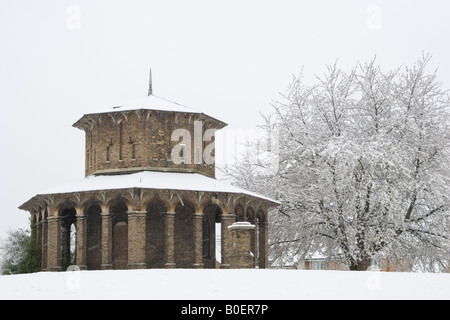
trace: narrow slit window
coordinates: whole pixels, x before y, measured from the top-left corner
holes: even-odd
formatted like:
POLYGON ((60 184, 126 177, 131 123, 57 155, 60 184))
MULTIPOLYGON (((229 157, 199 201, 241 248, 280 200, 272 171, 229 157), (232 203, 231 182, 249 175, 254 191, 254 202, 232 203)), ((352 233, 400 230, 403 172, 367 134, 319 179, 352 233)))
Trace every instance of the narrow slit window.
POLYGON ((110 146, 107 146, 106 149, 106 161, 109 162, 110 162, 110 146))
POLYGON ((135 160, 136 158, 136 154, 135 152, 136 150, 134 142, 131 146, 132 148, 132 160, 135 160))
POLYGON ((119 125, 119 160, 122 161, 123 159, 123 151, 123 124, 122 121, 119 125))

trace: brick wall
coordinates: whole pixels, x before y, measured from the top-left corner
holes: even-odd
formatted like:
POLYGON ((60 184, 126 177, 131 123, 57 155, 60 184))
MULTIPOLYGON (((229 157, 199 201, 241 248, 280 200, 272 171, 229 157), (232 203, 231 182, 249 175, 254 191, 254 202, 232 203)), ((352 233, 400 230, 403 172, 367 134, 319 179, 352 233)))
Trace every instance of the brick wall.
MULTIPOLYGON (((209 128, 222 127, 200 114, 183 114, 171 112, 159 112, 146 110, 126 113, 117 112, 112 115, 100 114, 92 121, 90 126, 82 126, 86 133, 85 140, 85 172, 86 176, 96 173, 111 172, 127 170, 138 170, 139 168, 197 172, 213 177, 215 173, 215 166, 204 161, 203 154, 206 147, 212 143, 208 136, 207 141, 199 140, 195 141, 195 129, 200 133, 201 138, 209 128), (183 142, 183 138, 176 136, 172 142, 172 134, 177 129, 186 129, 190 137, 190 158, 185 158, 185 163, 175 164, 172 160, 172 151, 175 146, 183 142), (202 162, 198 163, 201 158, 202 162)), ((184 154, 179 151, 179 155, 184 154)))

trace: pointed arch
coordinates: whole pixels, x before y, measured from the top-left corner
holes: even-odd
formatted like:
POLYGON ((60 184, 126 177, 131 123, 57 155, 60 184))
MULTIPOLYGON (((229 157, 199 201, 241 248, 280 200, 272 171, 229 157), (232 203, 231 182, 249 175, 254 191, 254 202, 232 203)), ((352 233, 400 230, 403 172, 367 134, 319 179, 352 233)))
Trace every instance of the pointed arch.
POLYGON ((76 214, 75 203, 68 200, 66 200, 58 206, 58 216, 61 220, 61 229, 56 231, 61 233, 61 264, 62 270, 66 270, 70 265, 76 264, 76 252, 75 248, 76 244, 76 214))
POLYGON ((186 199, 184 199, 178 203, 175 208, 174 236, 175 250, 175 261, 177 268, 191 268, 194 263, 194 242, 193 221, 193 217, 195 210, 193 204, 186 199))
POLYGON ((86 248, 86 265, 89 270, 98 270, 101 268, 102 250, 102 215, 101 217, 102 210, 100 205, 96 201, 92 200, 85 204, 84 215, 86 218, 87 223, 86 248))
POLYGON ((112 253, 113 269, 127 269, 128 261, 128 221, 129 201, 124 198, 125 197, 118 196, 111 201, 109 211, 111 216, 112 222, 112 253))
POLYGON ((221 241, 217 242, 218 237, 217 236, 216 230, 220 230, 220 224, 218 229, 215 224, 221 223, 221 217, 223 212, 220 206, 211 202, 204 204, 203 211, 203 219, 202 242, 202 254, 204 266, 206 268, 216 268, 216 261, 221 258, 216 256, 216 252, 221 252, 216 249, 219 249, 221 245, 221 241))

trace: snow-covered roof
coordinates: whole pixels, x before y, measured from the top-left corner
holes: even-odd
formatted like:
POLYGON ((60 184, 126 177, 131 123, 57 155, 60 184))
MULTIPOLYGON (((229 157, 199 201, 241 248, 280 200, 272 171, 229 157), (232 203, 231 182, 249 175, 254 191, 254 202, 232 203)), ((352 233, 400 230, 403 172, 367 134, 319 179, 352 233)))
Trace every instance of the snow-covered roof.
POLYGON ((215 120, 220 124, 220 128, 224 128, 227 124, 215 118, 205 114, 202 112, 172 101, 154 95, 150 95, 144 97, 136 98, 126 102, 119 103, 91 111, 83 115, 73 126, 81 129, 80 124, 85 117, 91 115, 105 114, 109 114, 117 112, 124 112, 144 110, 164 111, 169 112, 175 112, 188 113, 201 114, 215 120))
POLYGON ((166 99, 154 95, 150 95, 144 97, 136 98, 130 101, 121 103, 91 112, 89 114, 105 113, 119 111, 128 111, 145 109, 163 111, 181 112, 192 113, 203 113, 199 111, 175 102, 170 101, 166 99))
POLYGON ((223 182, 197 173, 159 172, 161 171, 141 171, 141 172, 117 175, 109 175, 89 176, 81 180, 70 183, 46 190, 40 193, 41 195, 48 194, 61 194, 66 193, 116 189, 142 188, 147 189, 180 190, 187 190, 209 192, 227 193, 244 194, 266 200, 277 204, 278 202, 269 198, 223 182))

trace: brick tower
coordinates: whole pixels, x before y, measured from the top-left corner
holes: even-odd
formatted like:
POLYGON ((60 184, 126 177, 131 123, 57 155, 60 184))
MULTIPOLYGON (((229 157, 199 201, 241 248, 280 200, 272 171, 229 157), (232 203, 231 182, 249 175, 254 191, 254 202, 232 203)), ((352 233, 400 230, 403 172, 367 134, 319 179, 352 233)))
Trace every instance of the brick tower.
POLYGON ((30 212, 37 244, 41 251, 41 269, 51 271, 66 270, 69 265, 76 265, 82 269, 94 270, 103 269, 166 268, 216 268, 220 259, 220 268, 268 268, 268 208, 278 205, 276 201, 221 182, 215 179, 214 153, 214 132, 226 126, 223 122, 198 111, 153 95, 150 87, 148 96, 131 102, 83 115, 73 126, 85 131, 85 176, 82 180, 48 190, 38 194, 23 204, 19 208, 30 212), (216 230, 220 230, 220 256, 216 256, 216 230))

